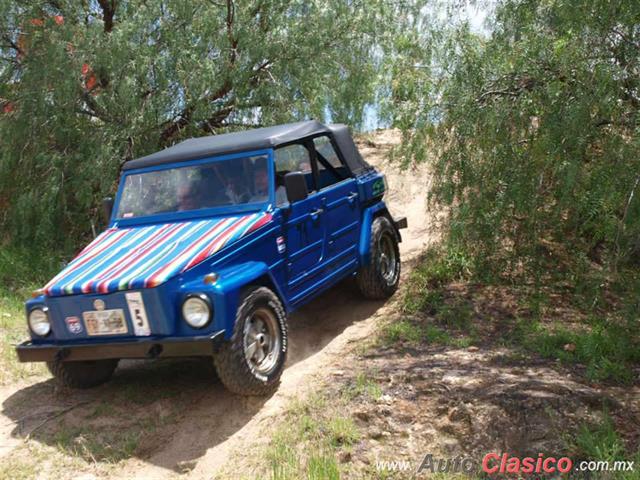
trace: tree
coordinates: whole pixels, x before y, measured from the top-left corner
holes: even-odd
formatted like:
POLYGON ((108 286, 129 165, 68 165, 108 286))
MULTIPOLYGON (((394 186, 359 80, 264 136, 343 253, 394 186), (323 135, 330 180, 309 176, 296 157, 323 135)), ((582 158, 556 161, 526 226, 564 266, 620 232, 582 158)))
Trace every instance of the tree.
POLYGON ((559 261, 573 269, 596 262, 612 273, 625 262, 638 262, 640 249, 640 147, 639 137, 640 77, 640 3, 632 0, 607 1, 603 0, 505 0, 498 2, 490 36, 474 35, 465 24, 429 37, 438 41, 437 55, 424 71, 399 72, 396 83, 404 89, 395 91, 414 107, 399 111, 394 120, 407 134, 406 152, 419 161, 430 154, 436 182, 434 200, 451 206, 450 240, 470 253, 480 271, 523 273, 547 272, 559 261), (425 150, 425 142, 430 142, 433 148, 425 150), (417 86, 407 93, 407 85, 417 86), (410 74, 410 83, 402 78, 410 74))
POLYGON ((0 200, 4 240, 75 248, 97 220, 99 198, 114 190, 119 166, 124 161, 175 143, 182 138, 313 117, 360 124, 364 105, 373 98, 380 61, 376 52, 387 38, 379 34, 391 23, 395 9, 389 0, 345 1, 228 0, 162 1, 103 0, 91 1, 52 0, 27 4, 0 0, 0 200))

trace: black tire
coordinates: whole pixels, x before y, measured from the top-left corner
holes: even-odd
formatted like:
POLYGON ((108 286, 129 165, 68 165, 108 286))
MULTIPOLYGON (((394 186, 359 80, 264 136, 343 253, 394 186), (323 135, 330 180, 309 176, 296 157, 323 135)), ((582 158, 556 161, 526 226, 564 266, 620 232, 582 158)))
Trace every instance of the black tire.
POLYGON ((364 297, 374 300, 386 299, 392 296, 398 288, 401 267, 397 233, 387 216, 379 216, 372 222, 370 243, 371 259, 369 264, 361 267, 356 276, 356 282, 360 291, 364 297))
POLYGON ((56 360, 47 362, 47 366, 49 370, 60 384, 71 388, 86 389, 98 386, 108 381, 112 376, 118 364, 119 359, 105 359, 107 360, 84 361, 73 361, 67 362, 56 360))
POLYGON ((267 287, 251 287, 243 292, 237 312, 233 334, 230 340, 224 343, 213 359, 219 377, 227 389, 236 394, 253 396, 271 394, 277 389, 286 359, 288 338, 286 313, 277 295, 267 287), (267 336, 270 340, 257 339, 256 333, 267 336), (256 362, 255 358, 260 352, 264 361, 256 362), (270 332, 265 333, 260 329, 260 325, 270 332), (273 353, 265 355, 265 350, 273 353), (250 347, 254 353, 248 352, 250 347), (249 348, 244 347, 250 342, 249 348), (272 338, 276 343, 270 343, 272 338), (252 356, 247 359, 247 354, 252 356), (267 328, 269 323, 271 329, 267 328))

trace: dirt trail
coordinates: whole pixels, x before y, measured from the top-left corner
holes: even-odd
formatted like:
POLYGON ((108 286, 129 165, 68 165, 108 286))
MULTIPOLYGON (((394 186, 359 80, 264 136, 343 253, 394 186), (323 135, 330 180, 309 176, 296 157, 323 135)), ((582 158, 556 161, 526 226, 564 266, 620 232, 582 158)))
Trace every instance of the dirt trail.
MULTIPOLYGON (((303 395, 315 386, 318 378, 326 376, 326 372, 341 358, 349 345, 371 336, 378 317, 386 315, 384 303, 363 301, 348 285, 341 284, 292 315, 290 319, 291 348, 287 366, 278 391, 266 401, 259 399, 241 399, 226 392, 221 385, 206 400, 198 403, 176 432, 168 444, 149 458, 133 460, 115 476, 128 477, 163 478, 178 465, 189 472, 189 478, 199 479, 210 478, 235 455, 242 455, 245 450, 268 440, 269 426, 293 398, 303 395)), ((385 172, 390 190, 386 200, 395 215, 403 215, 408 218, 409 228, 403 232, 401 251, 405 273, 410 262, 424 247, 428 237, 422 228, 425 224, 425 195, 427 178, 424 170, 401 171, 397 166, 390 166, 385 160, 386 153, 398 140, 397 133, 386 131, 374 136, 374 141, 359 143, 360 151, 370 163, 379 167, 385 172)))
MULTIPOLYGON (((138 418, 138 424, 145 424, 151 415, 155 419, 153 439, 140 446, 114 468, 83 470, 74 473, 121 478, 170 478, 179 473, 187 473, 189 479, 212 478, 232 457, 254 451, 255 444, 268 441, 269 426, 293 398, 305 393, 315 386, 354 343, 371 336, 378 318, 390 313, 384 303, 363 301, 347 284, 340 284, 290 317, 291 348, 287 366, 278 391, 268 399, 238 397, 227 392, 219 382, 211 383, 212 372, 200 364, 182 362, 178 367, 170 362, 145 363, 131 362, 120 368, 113 382, 96 390, 78 393, 71 399, 57 392, 52 382, 46 381, 31 385, 16 385, 0 391, 3 408, 0 432, 0 456, 8 453, 22 442, 22 437, 37 426, 43 433, 32 437, 36 440, 49 445, 56 444, 56 432, 40 427, 41 420, 36 417, 23 418, 30 409, 39 405, 47 412, 63 410, 72 401, 83 405, 60 416, 72 432, 75 418, 94 418, 92 412, 106 403, 112 408, 121 409, 104 416, 105 427, 123 436, 132 421, 138 418), (173 384, 173 391, 155 397, 154 387, 173 384), (118 390, 129 389, 132 402, 118 390), (121 397, 127 404, 118 405, 121 397)), ((428 223, 425 203, 429 180, 425 168, 402 171, 396 166, 387 164, 385 155, 400 137, 394 131, 381 131, 359 143, 360 150, 370 163, 379 167, 386 173, 389 189, 386 200, 393 214, 408 217, 409 228, 403 232, 401 248, 404 276, 418 254, 433 237, 433 233, 425 228, 428 223)), ((100 423, 92 420, 92 429, 100 423)), ((92 450, 90 456, 98 454, 92 450)))

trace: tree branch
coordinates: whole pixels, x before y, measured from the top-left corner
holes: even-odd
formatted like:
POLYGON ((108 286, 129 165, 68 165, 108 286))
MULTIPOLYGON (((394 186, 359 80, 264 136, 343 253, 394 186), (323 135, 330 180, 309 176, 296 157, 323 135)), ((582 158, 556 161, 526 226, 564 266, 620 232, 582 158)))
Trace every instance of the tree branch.
POLYGON ((227 36, 229 43, 230 48, 230 52, 229 61, 230 65, 234 65, 237 57, 237 50, 238 41, 233 32, 234 24, 235 10, 233 0, 227 0, 227 18, 226 22, 227 36))
POLYGON ((179 132, 183 128, 191 122, 192 116, 197 104, 202 101, 212 102, 223 98, 231 92, 232 86, 231 82, 228 79, 217 91, 191 104, 183 109, 181 113, 172 120, 165 122, 164 127, 160 135, 160 141, 161 145, 165 144, 179 132))
POLYGON ((6 41, 9 47, 16 51, 16 52, 18 56, 22 56, 24 53, 22 50, 9 36, 5 34, 5 35, 2 36, 2 39, 6 41))
MULTIPOLYGON (((231 79, 232 72, 237 60, 237 54, 238 40, 234 35, 235 11, 233 0, 226 0, 226 32, 230 50, 228 59, 229 65, 227 78, 222 85, 217 91, 194 102, 183 109, 181 113, 172 120, 164 124, 164 128, 160 135, 160 144, 163 145, 167 143, 183 128, 192 122, 192 116, 198 103, 203 102, 212 102, 222 99, 231 93, 233 86, 231 79)), ((235 108, 234 101, 232 98, 210 118, 202 122, 202 127, 205 131, 210 132, 221 125, 221 122, 228 118, 235 108)), ((267 63, 255 73, 257 73, 268 67, 267 63)))
POLYGON ((117 0, 98 0, 98 3, 103 11, 104 32, 108 33, 112 31, 114 24, 114 17, 117 7, 117 0))

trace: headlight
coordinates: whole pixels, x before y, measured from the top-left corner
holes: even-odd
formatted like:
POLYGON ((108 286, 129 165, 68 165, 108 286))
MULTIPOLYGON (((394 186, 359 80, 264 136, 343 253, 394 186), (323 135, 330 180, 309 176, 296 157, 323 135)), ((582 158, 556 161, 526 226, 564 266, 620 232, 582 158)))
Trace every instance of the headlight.
POLYGON ((44 337, 48 335, 51 330, 51 326, 49 318, 46 312, 46 307, 43 308, 35 308, 29 312, 28 317, 28 323, 30 328, 33 333, 39 336, 44 337))
POLYGON ((210 302, 208 298, 205 294, 192 294, 184 300, 182 307, 182 315, 185 322, 194 328, 203 328, 210 322, 212 315, 212 310, 210 302))

